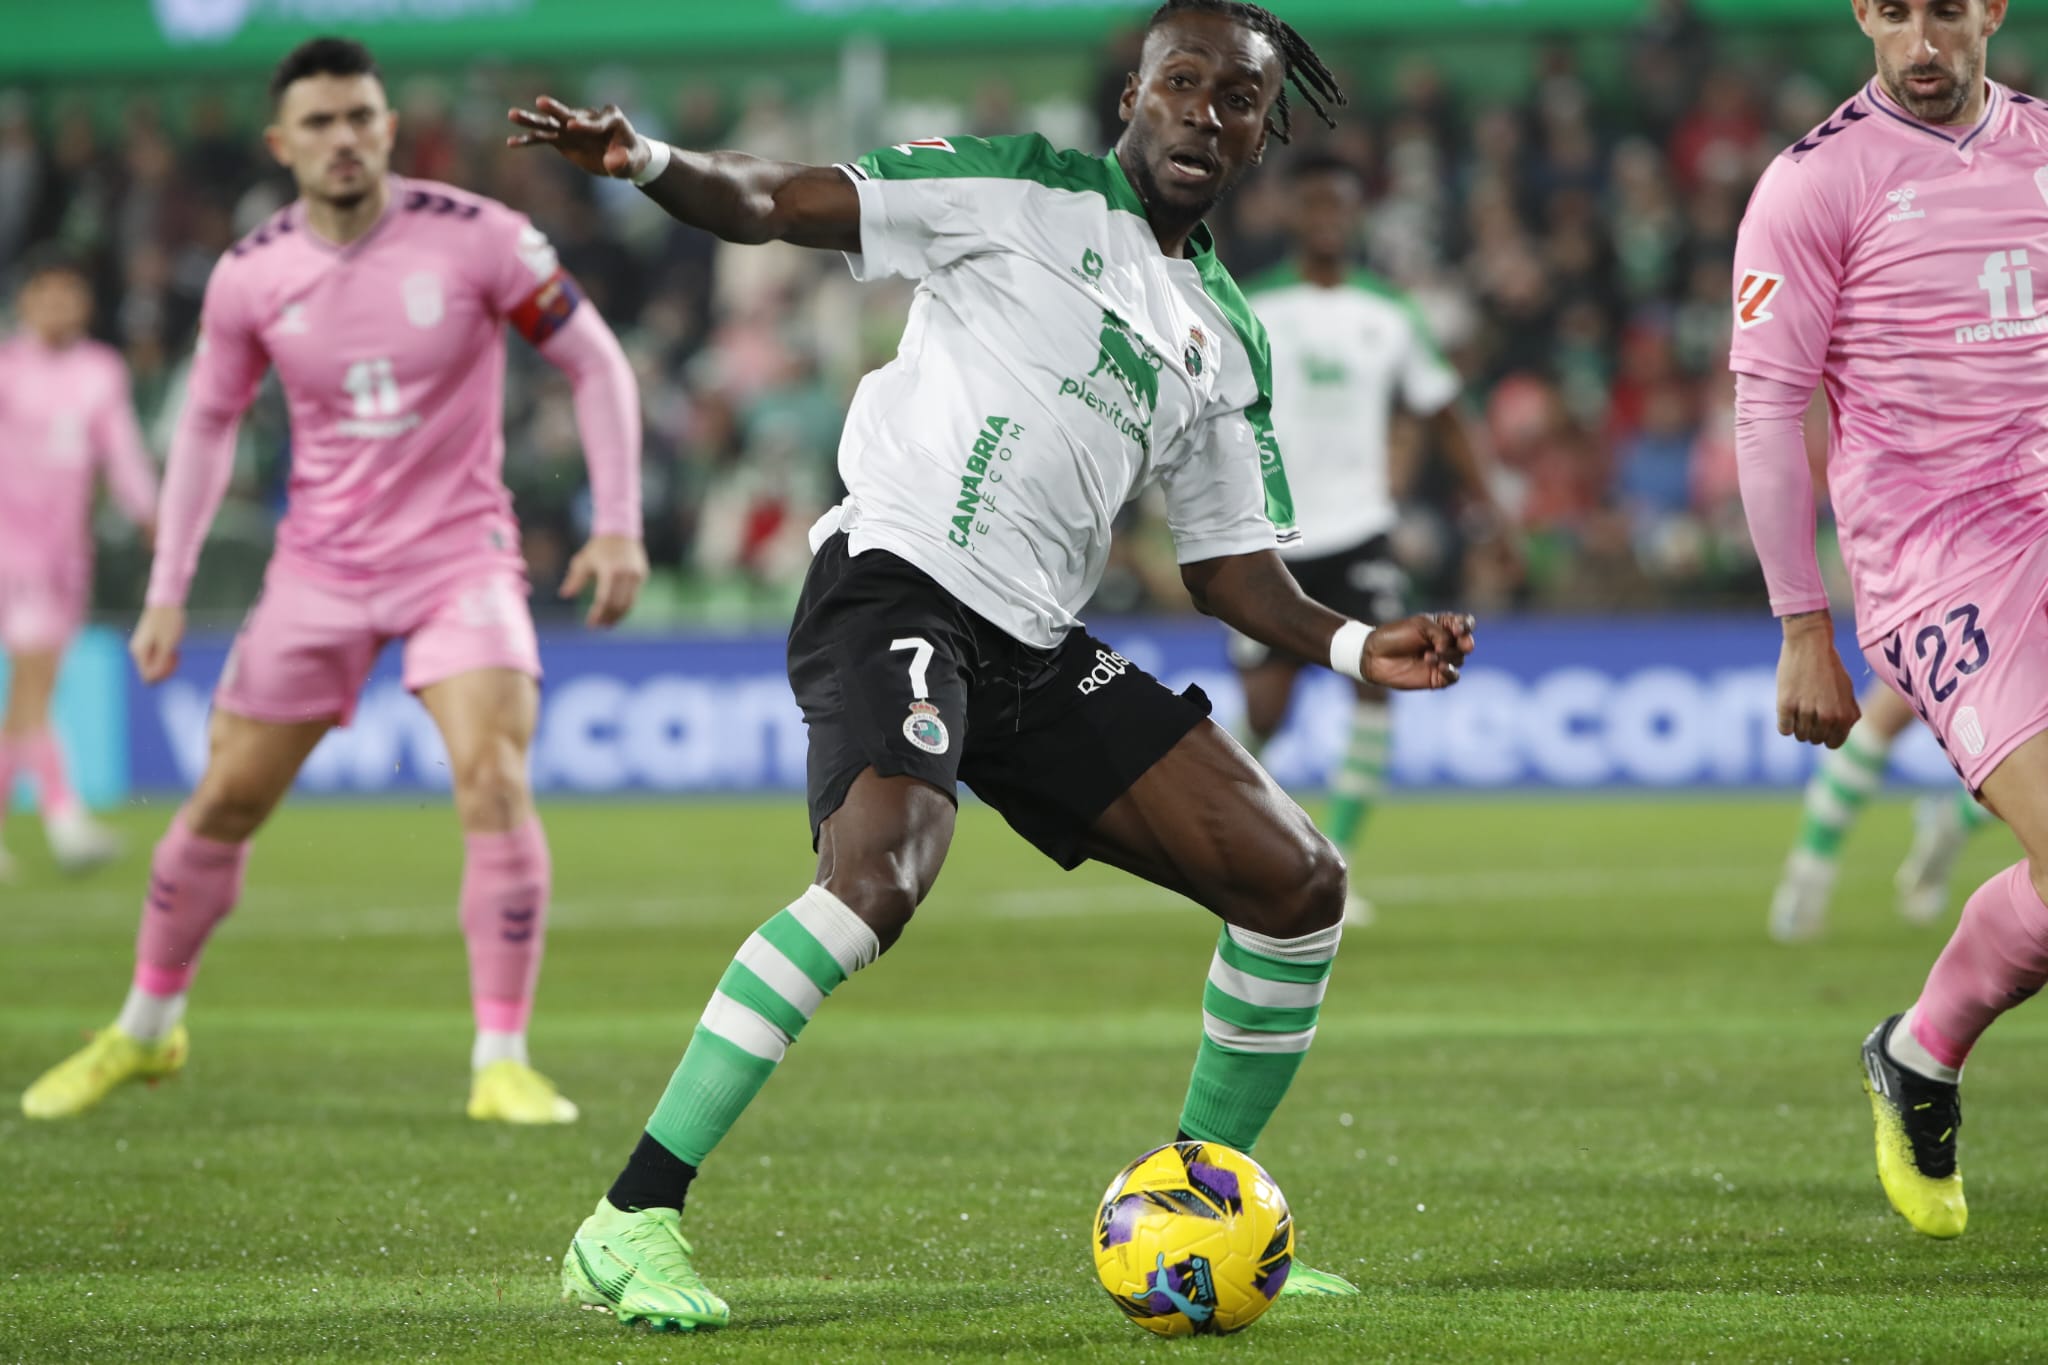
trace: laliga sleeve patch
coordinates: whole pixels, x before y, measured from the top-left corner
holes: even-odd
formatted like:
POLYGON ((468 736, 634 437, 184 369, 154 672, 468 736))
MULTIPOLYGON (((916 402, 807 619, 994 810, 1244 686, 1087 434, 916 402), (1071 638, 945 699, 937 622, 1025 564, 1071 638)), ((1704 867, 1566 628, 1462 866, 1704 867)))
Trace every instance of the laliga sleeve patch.
POLYGON ((554 334, 568 321, 582 301, 582 296, 572 277, 559 269, 510 313, 509 320, 514 329, 529 343, 538 346, 554 334))
POLYGON ((1747 330, 1770 320, 1776 315, 1769 310, 1769 304, 1784 282, 1784 277, 1780 274, 1756 270, 1747 270, 1737 288, 1736 307, 1736 324, 1742 329, 1747 330))

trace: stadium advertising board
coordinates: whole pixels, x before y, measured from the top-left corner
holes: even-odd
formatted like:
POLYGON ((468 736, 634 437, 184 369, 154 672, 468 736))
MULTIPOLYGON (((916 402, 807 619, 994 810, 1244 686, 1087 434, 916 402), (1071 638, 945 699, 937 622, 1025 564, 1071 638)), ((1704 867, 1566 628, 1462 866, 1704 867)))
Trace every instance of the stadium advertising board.
MULTIPOLYGON (((1486 622, 1480 632, 1483 658, 1446 694, 1399 696, 1391 765, 1394 782, 1408 788, 1718 788, 1798 785, 1810 770, 1816 752, 1775 734, 1775 623, 1741 618, 1649 618, 1640 620, 1486 622)), ((802 789, 806 733, 783 676, 783 639, 774 635, 612 639, 563 632, 542 639, 548 675, 534 757, 535 782, 543 792, 679 794, 790 792, 802 789)), ((352 725, 326 739, 305 770, 302 791, 377 796, 447 788, 446 756, 425 713, 400 687, 396 651, 382 659, 352 725)), ((157 690, 126 682, 128 773, 139 790, 188 787, 203 764, 208 697, 226 654, 226 640, 194 640, 178 676, 157 690)), ((1235 722, 1241 705, 1217 629, 1205 622, 1110 622, 1100 631, 1121 653, 1180 688, 1195 684, 1211 695, 1220 721, 1235 722)), ((1269 767, 1290 786, 1321 787, 1343 745, 1350 701, 1346 684, 1319 669, 1309 674, 1288 727, 1267 751, 1269 767)), ((1929 785, 1953 779, 1932 739, 1916 728, 1894 751, 1894 776, 1929 785)), ((1868 677, 1858 654, 1843 652, 1858 680, 1868 677)))
MULTIPOLYGON (((900 47, 1037 43, 1065 47, 1092 42, 1147 11, 1145 0, 760 0, 740 6, 704 0, 619 0, 597 7, 575 0, 95 0, 82 4, 37 7, 34 23, 14 23, 0 46, 0 75, 37 76, 268 66, 289 44, 318 32, 343 30, 374 45, 386 62, 466 62, 482 57, 546 59, 780 51, 832 46, 854 35, 872 35, 900 47)), ((1622 29, 1642 21, 1643 0, 1440 0, 1428 5, 1373 4, 1362 0, 1294 0, 1284 11, 1291 22, 1320 38, 1404 31, 1622 29)), ((1837 0, 1697 0, 1696 8, 1708 18, 1780 24, 1844 18, 1837 0)))

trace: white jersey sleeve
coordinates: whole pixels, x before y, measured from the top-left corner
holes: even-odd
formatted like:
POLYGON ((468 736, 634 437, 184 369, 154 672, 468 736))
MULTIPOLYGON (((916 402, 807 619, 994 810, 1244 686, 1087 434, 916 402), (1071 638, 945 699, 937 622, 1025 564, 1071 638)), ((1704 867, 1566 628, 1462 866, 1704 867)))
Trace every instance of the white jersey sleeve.
POLYGON ((977 253, 998 248, 1002 224, 1013 221, 1024 211, 1031 181, 1018 177, 1018 138, 998 144, 974 138, 932 138, 881 149, 838 167, 854 181, 860 202, 861 252, 846 257, 856 279, 865 283, 893 277, 919 279, 977 253))
POLYGON ((1242 409, 1205 422, 1187 456, 1164 467, 1161 478, 1169 526, 1175 542, 1177 561, 1186 563, 1277 548, 1279 538, 1268 508, 1267 468, 1254 425, 1242 409))
POLYGON ((1403 299, 1402 315, 1408 324, 1398 373, 1403 405, 1419 416, 1431 416, 1447 407, 1457 396, 1463 386, 1460 376, 1438 349, 1424 322, 1411 303, 1403 299))

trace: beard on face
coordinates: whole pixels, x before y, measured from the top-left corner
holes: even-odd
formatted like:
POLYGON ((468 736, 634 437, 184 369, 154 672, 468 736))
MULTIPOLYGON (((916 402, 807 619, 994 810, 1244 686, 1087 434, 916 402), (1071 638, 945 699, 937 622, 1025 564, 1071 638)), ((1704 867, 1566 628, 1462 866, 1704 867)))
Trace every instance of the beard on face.
POLYGON ((1231 181, 1220 179, 1199 197, 1188 197, 1186 191, 1177 188, 1171 192, 1160 180, 1154 168, 1154 158, 1158 154, 1153 139, 1141 131, 1130 137, 1130 149, 1133 154, 1131 171, 1140 199, 1149 209, 1155 206, 1196 220, 1207 214, 1229 189, 1231 181))
POLYGON ((1965 58, 1958 62, 1959 69, 1953 72, 1941 67, 1920 65, 1889 69, 1886 73, 1886 86, 1895 99, 1917 117, 1932 123, 1946 123, 1960 113, 1967 104, 1976 79, 1974 65, 1965 58), (1938 76, 1947 81, 1946 87, 1932 96, 1915 96, 1906 82, 1912 78, 1938 76))

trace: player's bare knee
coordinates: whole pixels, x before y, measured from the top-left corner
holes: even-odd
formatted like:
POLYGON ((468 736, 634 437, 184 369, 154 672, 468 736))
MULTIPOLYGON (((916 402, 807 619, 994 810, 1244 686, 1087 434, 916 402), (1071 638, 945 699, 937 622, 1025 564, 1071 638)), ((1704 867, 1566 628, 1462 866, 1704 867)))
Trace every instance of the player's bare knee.
POLYGON ((1329 927, 1343 918, 1343 897, 1349 889, 1352 872, 1333 843, 1318 833, 1308 842, 1300 888, 1292 898, 1292 923, 1278 937, 1295 937, 1329 927))
POLYGON ((1319 832, 1310 830, 1301 850, 1298 878, 1289 884, 1284 895, 1272 906, 1272 927, 1261 931, 1278 938, 1295 938, 1327 928, 1343 919, 1349 872, 1340 850, 1319 832))
POLYGON ((209 769, 186 803, 182 816, 188 830, 202 838, 227 843, 245 842, 255 834, 275 807, 277 797, 261 784, 249 781, 237 774, 219 774, 209 769))
POLYGON ((509 831, 523 822, 531 807, 526 754, 518 745, 502 740, 479 745, 472 751, 451 758, 459 819, 467 830, 509 831))
POLYGON ((886 951, 899 938, 914 914, 921 897, 914 877, 888 869, 872 869, 849 875, 834 875, 827 878, 825 886, 876 934, 882 951, 886 951))

